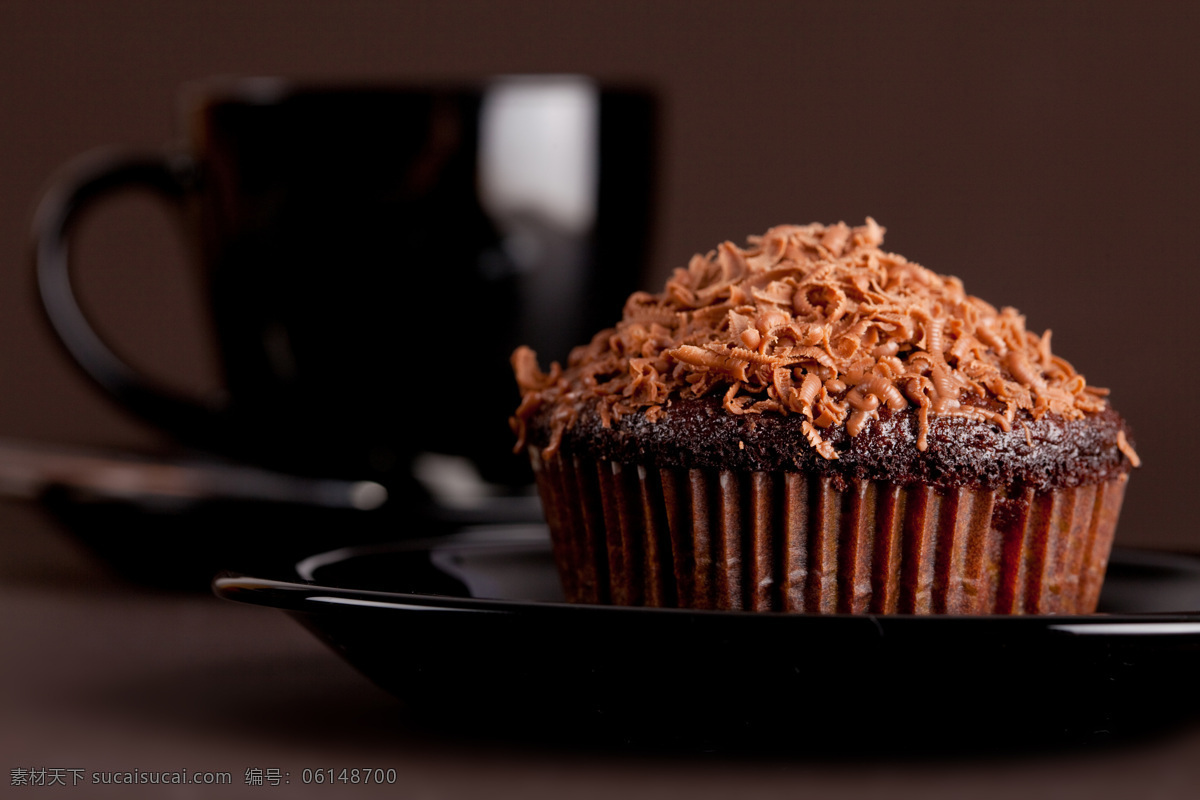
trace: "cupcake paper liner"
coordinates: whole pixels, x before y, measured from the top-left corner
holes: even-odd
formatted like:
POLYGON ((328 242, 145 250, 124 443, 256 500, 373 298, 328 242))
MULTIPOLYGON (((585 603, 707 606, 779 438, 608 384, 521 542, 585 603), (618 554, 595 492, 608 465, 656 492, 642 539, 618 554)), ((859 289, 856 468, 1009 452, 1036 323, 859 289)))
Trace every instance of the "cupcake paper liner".
POLYGON ((567 598, 572 602, 695 608, 826 613, 1005 614, 1069 614, 1095 611, 1127 479, 1126 475, 1106 483, 1011 495, 1002 490, 944 489, 853 479, 839 491, 832 478, 788 472, 738 473, 720 470, 644 467, 560 454, 545 460, 531 448, 533 464, 567 598))

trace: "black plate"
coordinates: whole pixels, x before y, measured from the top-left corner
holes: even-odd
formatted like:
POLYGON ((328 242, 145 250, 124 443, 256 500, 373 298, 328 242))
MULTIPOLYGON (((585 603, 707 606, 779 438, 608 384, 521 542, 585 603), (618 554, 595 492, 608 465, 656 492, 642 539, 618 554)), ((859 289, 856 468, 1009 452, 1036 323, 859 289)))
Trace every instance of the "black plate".
POLYGON ((1200 559, 1180 554, 1119 550, 1113 553, 1098 615, 1037 617, 832 616, 581 606, 563 604, 544 527, 484 527, 433 540, 337 550, 303 560, 286 575, 219 577, 214 585, 220 597, 286 610, 427 722, 462 733, 700 748, 813 748, 852 751, 871 748, 981 747, 1052 740, 1066 742, 1143 733, 1189 718, 1200 704, 1200 559))

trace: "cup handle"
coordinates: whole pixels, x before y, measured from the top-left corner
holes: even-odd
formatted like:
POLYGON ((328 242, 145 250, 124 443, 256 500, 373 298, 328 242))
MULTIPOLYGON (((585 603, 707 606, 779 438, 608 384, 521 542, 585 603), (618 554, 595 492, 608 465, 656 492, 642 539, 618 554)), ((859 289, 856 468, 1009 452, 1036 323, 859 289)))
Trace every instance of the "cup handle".
POLYGON ((70 240, 75 224, 92 205, 108 196, 125 189, 146 189, 175 208, 182 215, 194 182, 195 168, 193 159, 185 154, 142 154, 106 150, 82 156, 66 165, 44 194, 35 213, 33 229, 37 286, 46 318, 66 352, 89 377, 127 410, 189 443, 213 447, 224 429, 222 410, 197 398, 187 397, 160 386, 131 368, 98 334, 78 302, 71 280, 70 240))

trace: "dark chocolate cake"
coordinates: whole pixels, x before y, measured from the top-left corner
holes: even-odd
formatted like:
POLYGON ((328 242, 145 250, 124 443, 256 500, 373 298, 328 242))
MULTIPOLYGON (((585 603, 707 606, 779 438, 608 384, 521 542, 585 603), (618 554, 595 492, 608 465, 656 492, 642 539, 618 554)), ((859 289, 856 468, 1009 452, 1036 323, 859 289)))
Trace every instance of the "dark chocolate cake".
MULTIPOLYGON (((919 423, 914 412, 885 409, 854 438, 841 429, 832 430, 827 439, 839 458, 826 460, 807 444, 806 436, 792 418, 770 415, 736 416, 725 413, 718 397, 679 401, 655 423, 635 411, 605 426, 594 407, 582 410, 574 425, 562 434, 561 447, 598 460, 670 467, 758 472, 784 470, 831 476, 838 484, 855 479, 881 480, 904 485, 921 483, 936 487, 1006 488, 1017 492, 1027 487, 1042 491, 1112 480, 1127 472, 1130 463, 1116 445, 1119 432, 1128 435, 1125 421, 1110 408, 1076 420, 1054 415, 1025 419, 1006 431, 990 423, 952 417, 931 419, 926 450, 917 449, 919 423)), ((533 417, 527 437, 530 444, 544 446, 552 436, 547 416, 533 417)))
POLYGON ((1014 308, 997 309, 963 291, 962 284, 880 249, 883 230, 869 219, 865 226, 781 226, 751 240, 746 250, 727 243, 676 272, 660 295, 633 294, 621 322, 572 352, 567 367, 541 372, 531 351, 521 348, 512 357, 523 399, 513 425, 533 462, 568 596, 575 601, 716 608, 858 613, 1088 613, 1095 607, 1129 470, 1138 464, 1127 425, 1098 390, 1050 350, 1050 334, 1030 333, 1014 308))

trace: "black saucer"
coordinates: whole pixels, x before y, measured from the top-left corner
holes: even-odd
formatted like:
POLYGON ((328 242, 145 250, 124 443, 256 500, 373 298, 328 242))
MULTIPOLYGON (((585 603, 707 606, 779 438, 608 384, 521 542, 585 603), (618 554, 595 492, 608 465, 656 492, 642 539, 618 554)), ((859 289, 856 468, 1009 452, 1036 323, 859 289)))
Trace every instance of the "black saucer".
POLYGON ((224 575, 213 584, 220 597, 284 609, 429 723, 465 734, 675 747, 837 751, 982 748, 1139 735, 1195 716, 1200 700, 1200 559, 1181 554, 1115 550, 1098 614, 1085 617, 835 616, 580 606, 563 604, 545 529, 539 526, 480 527, 439 539, 342 549, 307 558, 292 568, 263 577, 224 575))

